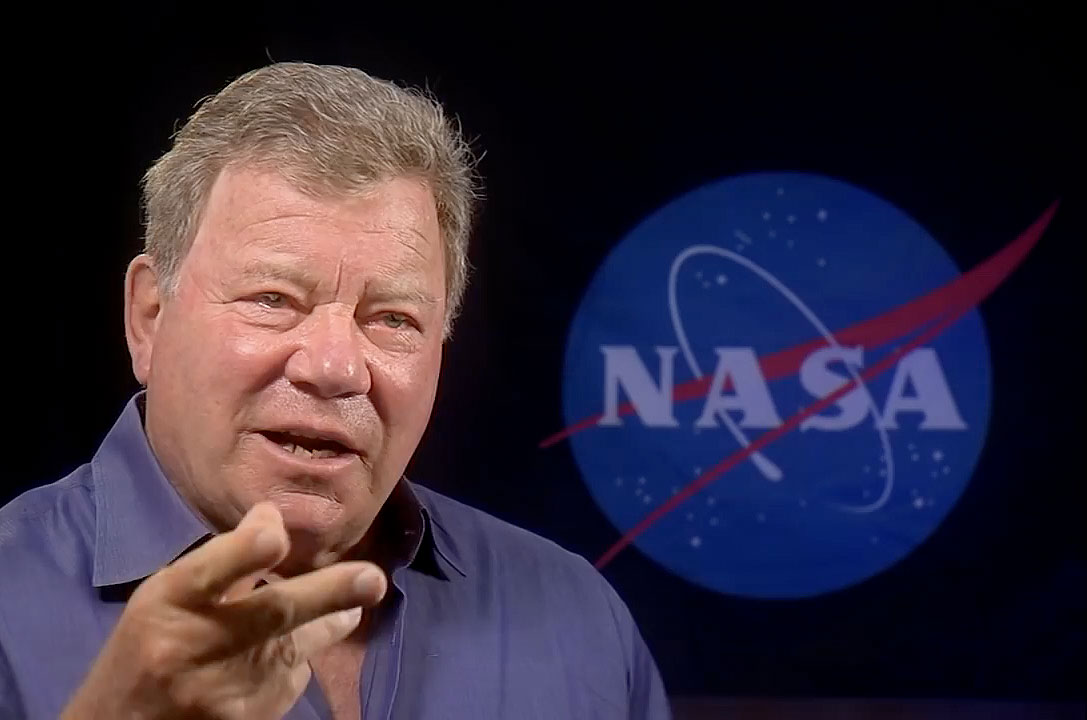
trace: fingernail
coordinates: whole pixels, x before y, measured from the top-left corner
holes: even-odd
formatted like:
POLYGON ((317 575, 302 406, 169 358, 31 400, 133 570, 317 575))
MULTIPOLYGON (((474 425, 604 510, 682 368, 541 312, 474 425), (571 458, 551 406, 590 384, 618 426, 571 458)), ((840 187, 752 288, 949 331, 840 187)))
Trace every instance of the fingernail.
POLYGON ((354 627, 360 622, 363 611, 361 607, 356 607, 351 609, 340 611, 337 616, 337 620, 343 627, 354 627))
POLYGON ((354 584, 354 589, 360 593, 370 593, 380 581, 380 572, 374 568, 366 568, 357 575, 354 584))

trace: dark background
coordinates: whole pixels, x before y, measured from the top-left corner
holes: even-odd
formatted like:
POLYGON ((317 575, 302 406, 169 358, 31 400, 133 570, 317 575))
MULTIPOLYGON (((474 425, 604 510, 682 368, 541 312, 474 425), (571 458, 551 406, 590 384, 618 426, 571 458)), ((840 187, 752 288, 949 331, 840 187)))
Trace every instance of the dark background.
POLYGON ((540 440, 561 428, 561 368, 567 329, 582 293, 605 254, 647 213, 701 183, 750 171, 806 171, 837 177, 890 201, 923 224, 965 271, 1010 241, 1058 197, 1063 203, 1035 251, 981 307, 993 361, 994 393, 990 433, 973 480, 939 531, 897 566, 853 588, 808 600, 767 602, 720 596, 684 582, 628 547, 604 572, 630 606, 674 695, 922 697, 1083 700, 1085 670, 1084 431, 1084 147, 1082 26, 1057 5, 911 6, 899 12, 781 5, 686 13, 633 5, 597 16, 532 8, 450 16, 410 7, 394 16, 360 4, 268 6, 225 14, 221 6, 161 3, 120 12, 42 10, 9 23, 2 132, 7 161, 6 238, 12 253, 4 274, 9 403, 9 468, 0 487, 0 503, 29 487, 57 479, 88 459, 135 388, 125 347, 121 315, 124 265, 140 247, 138 180, 197 101, 268 58, 349 64, 385 78, 432 89, 476 141, 488 195, 472 246, 473 282, 446 361, 434 419, 410 472, 414 479, 533 530, 594 561, 618 536, 585 491, 567 445, 538 450, 540 440))

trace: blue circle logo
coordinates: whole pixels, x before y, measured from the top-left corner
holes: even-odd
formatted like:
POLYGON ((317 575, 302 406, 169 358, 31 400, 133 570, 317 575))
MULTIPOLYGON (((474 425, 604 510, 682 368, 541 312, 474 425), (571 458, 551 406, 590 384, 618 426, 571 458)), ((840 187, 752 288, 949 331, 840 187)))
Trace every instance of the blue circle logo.
POLYGON ((574 458, 597 504, 628 542, 668 570, 700 586, 723 593, 764 598, 808 597, 853 585, 895 564, 934 532, 968 484, 985 439, 990 410, 990 363, 982 322, 957 267, 925 229, 896 207, 864 190, 819 175, 768 173, 735 177, 698 188, 657 211, 621 240, 599 268, 574 318, 565 355, 563 408, 574 458))

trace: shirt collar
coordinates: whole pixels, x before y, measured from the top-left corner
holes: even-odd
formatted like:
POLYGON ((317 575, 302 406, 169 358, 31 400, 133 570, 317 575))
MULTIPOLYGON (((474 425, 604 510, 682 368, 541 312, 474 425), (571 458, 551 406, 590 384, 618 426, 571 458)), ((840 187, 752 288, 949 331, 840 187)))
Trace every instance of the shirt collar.
POLYGON ((407 541, 403 545, 407 550, 407 555, 401 558, 401 564, 429 574, 445 577, 436 561, 439 557, 449 566, 462 576, 466 576, 465 567, 453 536, 442 522, 439 512, 429 495, 419 493, 414 485, 405 477, 397 485, 379 514, 379 519, 388 523, 388 528, 400 528, 407 541), (414 528, 413 532, 403 528, 414 528))
POLYGON ((212 531, 188 506, 166 478, 147 441, 140 411, 145 395, 141 391, 129 401, 92 460, 96 521, 93 579, 94 587, 120 584, 142 579, 158 571, 212 531))
MULTIPOLYGON (((142 412, 145 390, 132 396, 91 461, 96 511, 93 586, 99 587, 133 582, 151 576, 214 532, 185 502, 165 476, 149 444, 144 430, 142 412)), ((383 540, 376 545, 384 549, 383 557, 375 559, 389 570, 404 566, 445 578, 438 557, 463 576, 465 572, 453 536, 441 523, 429 497, 422 501, 410 482, 404 477, 396 486, 374 521, 383 540)))

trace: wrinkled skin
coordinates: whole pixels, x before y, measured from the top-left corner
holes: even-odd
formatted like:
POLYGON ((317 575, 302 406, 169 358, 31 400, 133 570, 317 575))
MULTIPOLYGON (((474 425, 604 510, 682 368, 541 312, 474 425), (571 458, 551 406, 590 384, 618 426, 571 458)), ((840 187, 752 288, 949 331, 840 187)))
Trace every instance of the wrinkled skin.
POLYGON ((216 537, 145 581, 133 596, 63 717, 68 718, 276 718, 284 716, 306 687, 313 659, 344 641, 360 624, 358 608, 376 605, 388 584, 378 566, 366 561, 371 523, 403 472, 429 421, 438 382, 445 315, 445 281, 440 233, 433 197, 424 184, 405 178, 384 181, 362 197, 318 199, 298 191, 274 173, 234 167, 218 178, 173 293, 161 285, 150 258, 140 254, 129 265, 125 287, 125 329, 135 374, 146 389, 146 432, 164 472, 188 504, 218 533, 216 537))

